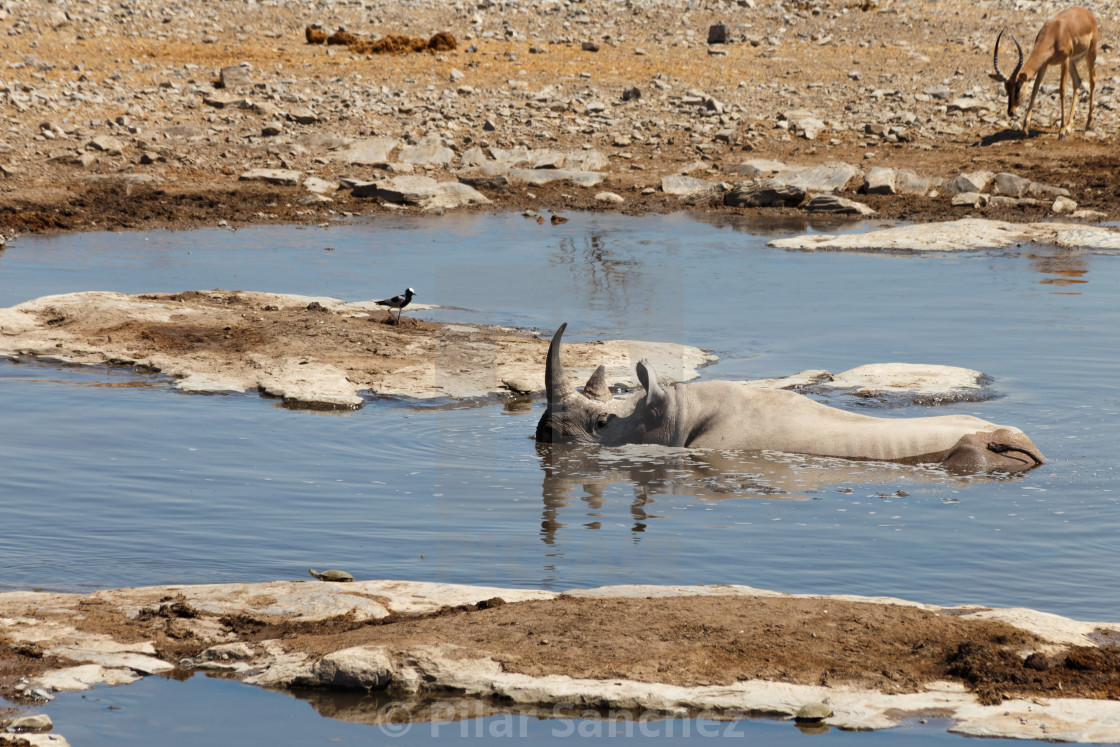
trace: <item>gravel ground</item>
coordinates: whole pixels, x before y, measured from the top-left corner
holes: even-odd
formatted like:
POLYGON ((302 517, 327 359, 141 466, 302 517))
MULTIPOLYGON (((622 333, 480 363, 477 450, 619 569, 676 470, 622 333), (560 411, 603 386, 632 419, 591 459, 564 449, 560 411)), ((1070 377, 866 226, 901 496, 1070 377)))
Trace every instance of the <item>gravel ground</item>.
MULTIPOLYGON (((1118 4, 1093 3, 1102 28, 1094 131, 1057 141, 1057 76, 1052 72, 1028 139, 1007 118, 1002 88, 989 79, 995 33, 1005 25, 1026 43, 1059 5, 1029 2, 772 2, 768 0, 411 1, 166 3, 27 0, 2 4, 0 94, 8 124, 0 148, 0 230, 9 236, 29 231, 257 222, 319 222, 341 215, 445 208, 421 195, 417 205, 377 185, 403 174, 472 183, 490 202, 461 209, 666 211, 683 209, 797 212, 801 207, 727 207, 722 193, 754 172, 740 165, 756 158, 806 166, 841 160, 859 168, 905 167, 936 180, 976 171, 1015 173, 1069 192, 1076 204, 1117 218, 1114 196, 1120 188, 1114 142, 1120 123, 1114 108, 1117 78, 1110 40, 1118 4), (455 37, 455 49, 387 54, 308 42, 307 27, 314 23, 329 34, 343 28, 363 43, 400 33, 425 41, 441 31, 455 37), (566 178, 536 185, 532 166, 599 174, 588 187, 566 178), (666 193, 663 177, 685 173, 712 185, 689 197, 666 193), (709 43, 710 28, 719 23, 727 42, 709 43)), ((840 190, 891 218, 931 220, 973 214, 1032 221, 1051 214, 1052 200, 954 208, 945 189, 926 195, 861 195, 859 175, 840 190)), ((1004 70, 1013 65, 1013 49, 1005 51, 1004 70)))

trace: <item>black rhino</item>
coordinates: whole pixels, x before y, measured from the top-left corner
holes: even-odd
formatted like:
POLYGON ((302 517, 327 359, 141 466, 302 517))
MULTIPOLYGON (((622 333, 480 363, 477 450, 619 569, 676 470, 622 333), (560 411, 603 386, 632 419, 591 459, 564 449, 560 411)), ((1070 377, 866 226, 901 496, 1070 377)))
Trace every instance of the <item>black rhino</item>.
POLYGON ((662 385, 646 360, 637 364, 637 376, 644 390, 625 398, 614 398, 608 389, 602 365, 592 374, 581 393, 565 378, 560 346, 566 323, 557 330, 549 348, 546 369, 547 408, 537 426, 536 439, 541 442, 597 443, 602 445, 649 444, 714 449, 769 450, 809 455, 914 463, 938 463, 959 472, 1025 471, 1043 463, 1043 456, 1028 436, 1015 427, 997 425, 969 415, 898 418, 873 417, 826 406, 798 393, 784 390, 751 389, 730 381, 707 381, 662 385))

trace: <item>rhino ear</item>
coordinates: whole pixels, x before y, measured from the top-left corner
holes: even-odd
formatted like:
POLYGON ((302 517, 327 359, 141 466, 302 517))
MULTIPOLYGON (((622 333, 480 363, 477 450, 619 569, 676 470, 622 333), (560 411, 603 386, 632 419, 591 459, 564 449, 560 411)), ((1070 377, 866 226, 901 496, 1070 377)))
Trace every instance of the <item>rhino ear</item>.
POLYGON ((606 382, 605 370, 605 366, 600 365, 593 373, 586 383, 583 391, 585 395, 594 400, 606 402, 612 400, 612 395, 606 382))
POLYGON ((637 373, 640 382, 647 392, 645 402, 652 415, 658 416, 663 415, 667 408, 668 393, 659 383, 655 372, 647 360, 642 359, 637 365, 637 373))

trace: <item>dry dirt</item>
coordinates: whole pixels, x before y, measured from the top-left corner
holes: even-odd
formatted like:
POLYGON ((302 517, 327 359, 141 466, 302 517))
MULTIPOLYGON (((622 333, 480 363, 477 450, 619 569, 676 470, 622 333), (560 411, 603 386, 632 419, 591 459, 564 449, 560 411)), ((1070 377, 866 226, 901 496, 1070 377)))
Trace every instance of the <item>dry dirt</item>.
MULTIPOLYGON (((1085 648, 1076 646, 1023 658, 1019 652, 1039 649, 1041 641, 1032 634, 998 621, 969 620, 906 606, 817 599, 710 596, 645 599, 588 599, 562 596, 552 600, 509 603, 496 599, 415 616, 399 615, 360 624, 347 615, 317 622, 294 623, 271 617, 221 616, 221 625, 243 642, 280 639, 286 649, 317 657, 352 646, 373 645, 404 649, 415 645, 445 643, 463 647, 466 656, 493 658, 506 671, 533 675, 564 674, 579 678, 636 680, 688 686, 719 685, 754 679, 813 685, 848 686, 891 693, 916 692, 935 680, 961 681, 989 705, 1010 697, 1080 697, 1114 699, 1120 697, 1120 647, 1085 648)), ((172 597, 132 618, 94 601, 83 605, 77 628, 125 641, 152 640, 160 657, 171 662, 196 655, 212 643, 195 640, 179 623, 182 618, 216 617, 172 597)), ((0 639, 0 683, 10 686, 17 678, 59 666, 33 647, 0 639)))
MULTIPOLYGON (((995 31, 1005 25, 1026 41, 1055 6, 1039 4, 1038 13, 1024 13, 1009 2, 866 1, 758 2, 756 7, 714 0, 702 3, 612 4, 517 6, 440 4, 338 6, 310 15, 304 6, 218 4, 205 9, 207 23, 164 11, 142 14, 126 7, 127 29, 73 12, 68 19, 33 17, 20 34, 0 36, 3 60, 33 60, 35 64, 9 64, 2 81, 16 91, 40 91, 43 79, 93 87, 101 80, 119 95, 84 106, 56 99, 7 112, 9 128, 0 158, 0 232, 198 226, 228 220, 234 223, 314 223, 347 214, 383 214, 377 200, 337 192, 330 204, 300 205, 301 188, 239 183, 236 177, 248 166, 283 166, 328 179, 346 176, 373 180, 380 171, 319 160, 288 146, 301 135, 386 136, 412 140, 438 133, 459 153, 473 145, 571 150, 594 146, 610 157, 609 179, 597 189, 550 185, 491 193, 495 210, 617 210, 636 213, 680 210, 683 204, 657 189, 662 176, 699 161, 695 175, 714 181, 736 181, 727 169, 749 158, 770 158, 798 165, 840 160, 863 166, 897 166, 944 178, 963 171, 1011 171, 1049 185, 1067 187, 1079 205, 1117 217, 1120 176, 1111 38, 1114 8, 1097 3, 1102 29, 1095 132, 1057 141, 1057 96, 1043 97, 1031 137, 1025 139, 1001 110, 1002 94, 988 77, 995 31), (260 136, 264 117, 202 105, 200 95, 169 100, 153 94, 169 85, 215 91, 218 69, 244 62, 258 81, 290 80, 321 120, 307 125, 290 124, 274 142, 260 136), (714 139, 712 128, 686 113, 615 105, 625 87, 640 86, 650 96, 654 79, 672 82, 672 96, 700 90, 737 109, 725 124, 738 132, 730 143, 714 139), (474 113, 449 124, 435 116, 439 102, 351 115, 330 100, 385 85, 407 100, 454 87, 451 70, 465 71, 474 113), (449 33, 459 39, 455 50, 398 55, 358 54, 341 47, 306 43, 305 28, 318 20, 328 32, 342 26, 358 36, 449 33), (541 122, 539 112, 507 97, 518 85, 528 92, 559 85, 566 94, 587 87, 612 105, 608 126, 565 127, 587 115, 577 107, 541 122), (137 132, 109 126, 127 145, 121 155, 97 153, 93 164, 78 167, 66 159, 121 115, 137 132), (955 95, 976 95, 992 102, 992 112, 979 116, 939 112, 946 104, 921 92, 944 82, 955 95), (830 126, 816 141, 794 137, 776 126, 780 112, 792 109, 813 111, 830 126), (865 134, 865 125, 887 122, 900 111, 918 116, 911 142, 891 143, 865 134), (738 36, 712 56, 705 41, 709 24, 727 21, 738 36), (123 173, 152 175, 155 186, 108 184, 88 177, 123 173), (167 125, 189 125, 213 133, 183 144, 163 134, 167 125), (611 207, 592 198, 602 188, 624 195, 625 203, 611 207), (614 137, 637 129, 645 139, 616 146, 614 137), (40 131, 47 121, 71 128, 68 137, 40 131), (189 86, 167 75, 192 64, 189 86), (588 25, 569 23, 575 13, 596 16, 588 25), (582 40, 596 40, 598 52, 582 49, 582 40), (142 161, 144 151, 161 154, 152 164, 142 161), (482 127, 486 114, 494 120, 495 132, 482 127), (492 115, 511 105, 509 117, 492 115)), ((884 217, 926 221, 962 216, 946 199, 868 196, 865 200, 884 217)), ((1014 220, 1047 218, 1049 207, 984 208, 985 216, 1014 220)), ((434 167, 428 173, 443 181, 456 175, 434 167)))

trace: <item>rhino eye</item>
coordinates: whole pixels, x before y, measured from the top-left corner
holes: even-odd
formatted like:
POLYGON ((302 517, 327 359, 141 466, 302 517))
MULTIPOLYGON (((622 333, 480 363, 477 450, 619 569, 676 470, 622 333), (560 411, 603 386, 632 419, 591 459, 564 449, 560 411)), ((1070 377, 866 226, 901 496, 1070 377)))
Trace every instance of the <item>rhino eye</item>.
POLYGON ((601 429, 607 426, 616 416, 613 414, 601 414, 598 418, 597 423, 597 427, 601 429))

